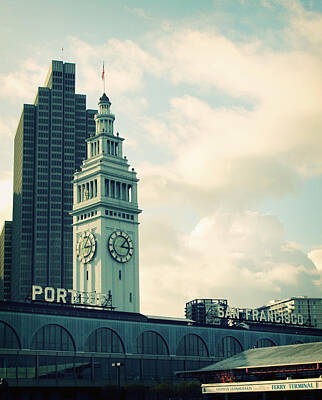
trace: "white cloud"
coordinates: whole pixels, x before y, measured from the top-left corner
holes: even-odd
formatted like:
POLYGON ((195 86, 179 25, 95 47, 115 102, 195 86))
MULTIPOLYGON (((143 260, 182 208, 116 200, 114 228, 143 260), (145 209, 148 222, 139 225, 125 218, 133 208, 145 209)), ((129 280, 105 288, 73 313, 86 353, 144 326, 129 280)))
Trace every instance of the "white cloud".
MULTIPOLYGON (((262 42, 236 43, 216 33, 189 30, 159 34, 157 48, 160 53, 160 71, 170 77, 175 84, 188 83, 208 92, 219 89, 238 99, 251 101, 255 106, 250 110, 232 106, 223 107, 213 106, 200 98, 188 94, 170 99, 170 112, 147 118, 144 123, 148 140, 153 141, 171 161, 163 163, 162 168, 142 164, 141 172, 143 177, 143 200, 164 199, 163 193, 166 186, 168 199, 181 201, 187 197, 198 207, 204 207, 204 198, 216 205, 230 194, 229 205, 233 202, 253 205, 254 201, 269 196, 280 196, 296 190, 303 178, 322 174, 322 164, 320 155, 322 146, 322 92, 321 85, 322 57, 310 46, 273 51, 262 42)), ((318 29, 308 30, 307 34, 318 36, 318 29)), ((304 13, 302 31, 309 23, 304 13)), ((294 7, 297 14, 300 7, 294 7)), ((294 34, 298 31, 292 26, 294 34)))
POLYGON ((81 90, 86 93, 94 91, 96 94, 100 92, 102 87, 102 82, 100 78, 102 69, 102 63, 105 59, 105 71, 106 89, 108 93, 119 95, 125 92, 136 91, 142 87, 143 83, 143 74, 145 71, 158 69, 158 61, 154 57, 144 50, 132 40, 121 40, 113 38, 107 40, 106 43, 94 46, 74 37, 70 39, 70 52, 79 65, 79 77, 81 84, 81 90))
POLYGON ((35 88, 42 85, 46 77, 47 69, 42 65, 37 64, 34 60, 28 59, 23 61, 19 70, 5 74, 0 74, 0 95, 9 99, 13 102, 18 98, 22 99, 25 102, 33 102, 35 95, 35 88), (43 82, 38 81, 42 76, 43 82))
POLYGON ((185 303, 195 298, 228 298, 230 304, 237 306, 258 306, 275 297, 308 294, 316 297, 320 292, 318 285, 320 277, 318 270, 306 254, 293 245, 285 241, 282 224, 275 217, 254 212, 244 212, 242 213, 217 213, 201 220, 190 233, 186 234, 177 230, 170 221, 160 217, 144 218, 141 227, 141 288, 143 312, 151 314, 156 308, 163 315, 182 315, 185 303))
MULTIPOLYGON (((1 192, 0 201, 0 221, 11 220, 12 218, 12 210, 11 212, 12 204, 12 183, 11 174, 7 174, 7 176, 6 177, 1 179, 0 182, 0 194, 1 192)), ((3 228, 1 227, 0 227, 1 230, 3 228)))
POLYGON ((321 278, 322 276, 322 248, 318 248, 313 250, 308 253, 308 256, 316 266, 321 272, 321 278))

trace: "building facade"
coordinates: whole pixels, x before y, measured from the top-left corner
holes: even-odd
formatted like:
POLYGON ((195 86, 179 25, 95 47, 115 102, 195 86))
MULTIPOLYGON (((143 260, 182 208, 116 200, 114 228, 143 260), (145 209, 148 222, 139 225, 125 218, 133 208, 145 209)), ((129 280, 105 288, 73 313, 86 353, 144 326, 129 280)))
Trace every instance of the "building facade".
POLYGON ((94 117, 96 110, 86 110, 86 95, 75 94, 75 64, 53 60, 43 88, 39 86, 34 104, 24 104, 14 141, 14 186, 13 209, 13 231, 12 236, 13 258, 11 298, 17 301, 22 301, 31 296, 31 284, 59 287, 72 287, 73 274, 72 259, 72 218, 70 214, 73 202, 73 187, 71 182, 75 171, 84 159, 86 150, 85 139, 95 132, 94 117))
POLYGON ((233 327, 201 326, 190 320, 159 317, 149 317, 141 314, 106 310, 63 304, 18 303, 0 302, 0 375, 8 381, 10 386, 34 387, 49 386, 54 389, 59 381, 59 387, 78 386, 100 386, 116 383, 116 373, 113 363, 121 363, 121 385, 138 383, 145 384, 175 381, 175 371, 184 371, 195 370, 239 353, 247 349, 286 345, 297 343, 320 342, 322 338, 322 331, 314 329, 285 327, 279 330, 263 326, 255 329, 244 329, 233 327))
POLYGON ((5 221, 0 236, 0 300, 6 300, 10 299, 11 285, 11 280, 12 258, 12 221, 5 221))
POLYGON ((282 300, 274 300, 262 307, 258 308, 259 311, 270 311, 277 312, 284 315, 301 314, 303 315, 304 321, 307 326, 311 326, 317 328, 322 329, 322 298, 313 298, 305 296, 301 296, 297 297, 293 297, 282 300))
POLYGON ((92 302, 100 304, 107 298, 99 294, 108 295, 117 311, 139 312, 139 256, 138 233, 138 216, 139 212, 137 200, 137 184, 138 180, 133 167, 129 172, 129 165, 127 159, 123 155, 123 140, 118 133, 114 135, 114 116, 110 111, 111 103, 105 92, 99 100, 99 113, 95 115, 96 129, 96 134, 87 139, 87 157, 81 165, 81 170, 74 175, 73 235, 74 247, 74 290, 80 293, 86 293, 86 298, 90 298, 92 302))

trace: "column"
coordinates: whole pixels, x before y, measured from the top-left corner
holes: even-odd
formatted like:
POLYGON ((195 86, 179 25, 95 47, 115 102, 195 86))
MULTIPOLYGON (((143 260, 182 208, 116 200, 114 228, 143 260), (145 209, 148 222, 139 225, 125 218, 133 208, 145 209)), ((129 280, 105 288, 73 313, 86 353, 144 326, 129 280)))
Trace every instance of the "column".
POLYGON ((132 203, 137 203, 137 186, 136 184, 132 186, 132 203))
POLYGON ((97 197, 97 179, 95 179, 94 182, 94 197, 97 197))
POLYGON ((93 181, 90 181, 89 190, 89 197, 90 199, 93 198, 93 181))
POLYGON ((81 186, 79 185, 75 185, 74 188, 74 199, 77 199, 77 203, 81 202, 81 186))

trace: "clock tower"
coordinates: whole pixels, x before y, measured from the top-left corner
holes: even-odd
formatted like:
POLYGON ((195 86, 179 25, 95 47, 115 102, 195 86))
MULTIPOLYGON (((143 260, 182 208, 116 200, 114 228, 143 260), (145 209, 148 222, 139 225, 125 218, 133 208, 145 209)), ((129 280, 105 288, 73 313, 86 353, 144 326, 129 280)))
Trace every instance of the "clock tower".
POLYGON ((123 153, 123 140, 118 133, 114 135, 114 123, 115 117, 110 111, 111 102, 105 93, 99 99, 99 112, 95 115, 96 129, 96 134, 87 139, 87 157, 81 165, 81 171, 74 174, 73 230, 73 289, 78 292, 83 293, 82 296, 93 299, 92 304, 100 304, 100 294, 111 295, 113 305, 117 311, 139 312, 139 256, 138 233, 138 214, 142 211, 138 209, 137 198, 137 178, 134 169, 129 170, 129 164, 123 153))

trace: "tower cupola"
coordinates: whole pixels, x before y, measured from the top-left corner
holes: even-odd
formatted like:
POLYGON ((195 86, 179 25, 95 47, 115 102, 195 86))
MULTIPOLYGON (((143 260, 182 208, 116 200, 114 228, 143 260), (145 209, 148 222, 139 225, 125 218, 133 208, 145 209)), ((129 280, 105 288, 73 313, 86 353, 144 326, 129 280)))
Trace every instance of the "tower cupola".
POLYGON ((95 115, 96 129, 96 135, 103 133, 107 133, 109 135, 113 135, 114 130, 113 126, 114 124, 115 116, 114 115, 110 113, 110 109, 111 103, 108 97, 105 92, 104 92, 102 96, 99 98, 98 107, 99 105, 99 110, 98 114, 95 115))

